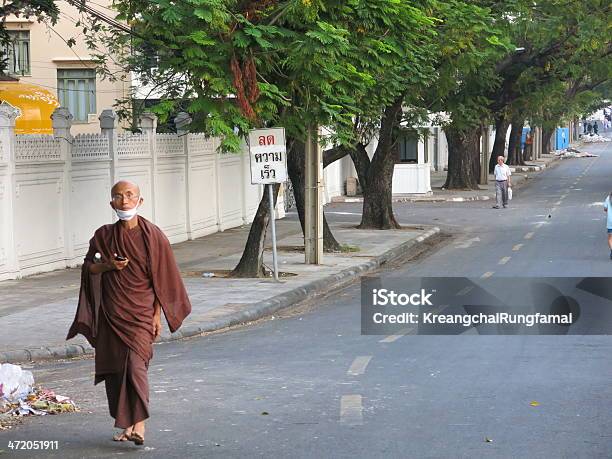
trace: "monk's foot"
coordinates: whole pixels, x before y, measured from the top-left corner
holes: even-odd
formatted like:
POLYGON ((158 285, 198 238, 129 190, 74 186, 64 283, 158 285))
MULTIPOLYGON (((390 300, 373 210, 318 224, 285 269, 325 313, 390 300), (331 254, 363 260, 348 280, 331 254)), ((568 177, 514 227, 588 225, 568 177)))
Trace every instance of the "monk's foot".
POLYGON ((132 431, 132 432, 129 438, 134 444, 139 446, 144 444, 144 433, 140 433, 136 431, 132 431))
POLYGON ((130 441, 130 438, 133 432, 132 431, 132 427, 125 429, 122 433, 114 435, 113 437, 113 441, 130 441))
POLYGON ((145 425, 144 421, 140 421, 133 426, 131 434, 129 439, 137 445, 143 445, 144 443, 145 425))

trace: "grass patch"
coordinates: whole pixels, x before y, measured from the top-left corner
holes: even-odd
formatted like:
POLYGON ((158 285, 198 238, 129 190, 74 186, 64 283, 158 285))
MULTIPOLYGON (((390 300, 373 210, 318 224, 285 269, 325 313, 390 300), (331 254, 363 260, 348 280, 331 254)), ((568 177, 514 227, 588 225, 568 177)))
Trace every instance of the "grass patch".
POLYGON ((341 244, 340 252, 343 253, 349 253, 358 252, 360 251, 360 247, 347 244, 341 244))

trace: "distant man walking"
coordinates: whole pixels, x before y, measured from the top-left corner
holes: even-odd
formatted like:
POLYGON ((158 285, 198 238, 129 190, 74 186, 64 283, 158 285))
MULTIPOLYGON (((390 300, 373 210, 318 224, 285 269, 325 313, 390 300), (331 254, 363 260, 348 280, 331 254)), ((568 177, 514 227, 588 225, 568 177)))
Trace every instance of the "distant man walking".
POLYGON ((145 421, 149 416, 149 391, 147 370, 153 354, 153 341, 161 334, 161 311, 163 310, 171 332, 177 330, 192 309, 168 240, 159 228, 136 214, 143 201, 138 185, 121 180, 112 187, 110 204, 119 218, 118 222, 100 227, 91 240, 82 269, 78 309, 66 339, 82 334, 95 349, 95 384, 105 381, 110 414, 115 420, 115 427, 124 429, 122 433, 113 437, 114 441, 132 441, 139 446, 144 443, 145 421))
POLYGON ((497 164, 495 167, 494 172, 496 183, 496 205, 492 208, 499 209, 502 205, 505 209, 508 204, 508 189, 511 185, 511 178, 510 180, 511 173, 510 168, 504 163, 505 159, 504 156, 498 156, 497 160, 497 164))
POLYGON ((604 203, 604 210, 607 214, 607 227, 608 243, 610 250, 610 258, 612 261, 612 211, 610 211, 610 207, 612 199, 612 191, 607 197, 604 203))

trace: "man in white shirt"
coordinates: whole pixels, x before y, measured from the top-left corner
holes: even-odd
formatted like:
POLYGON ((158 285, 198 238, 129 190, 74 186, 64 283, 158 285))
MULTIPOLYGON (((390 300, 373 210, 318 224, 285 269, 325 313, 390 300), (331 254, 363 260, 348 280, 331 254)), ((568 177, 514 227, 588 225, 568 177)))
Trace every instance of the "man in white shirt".
POLYGON ((499 209, 502 205, 505 209, 508 204, 508 189, 511 185, 511 178, 510 180, 511 173, 510 169, 504 162, 504 156, 498 156, 497 160, 497 164, 495 167, 494 172, 496 183, 496 200, 497 204, 492 208, 499 209))

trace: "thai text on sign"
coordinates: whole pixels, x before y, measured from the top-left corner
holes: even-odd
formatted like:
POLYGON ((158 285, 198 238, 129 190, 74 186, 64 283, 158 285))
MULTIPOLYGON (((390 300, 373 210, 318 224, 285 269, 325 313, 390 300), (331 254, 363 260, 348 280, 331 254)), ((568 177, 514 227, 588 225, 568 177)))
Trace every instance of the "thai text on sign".
POLYGON ((266 184, 281 183, 287 181, 286 150, 285 135, 284 128, 273 128, 269 129, 261 129, 249 131, 249 144, 251 175, 251 184, 266 184))

